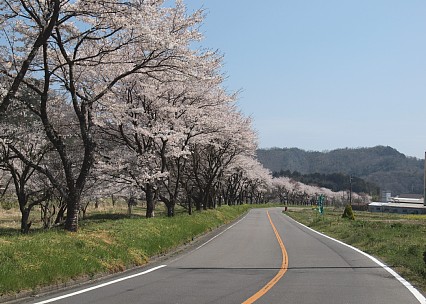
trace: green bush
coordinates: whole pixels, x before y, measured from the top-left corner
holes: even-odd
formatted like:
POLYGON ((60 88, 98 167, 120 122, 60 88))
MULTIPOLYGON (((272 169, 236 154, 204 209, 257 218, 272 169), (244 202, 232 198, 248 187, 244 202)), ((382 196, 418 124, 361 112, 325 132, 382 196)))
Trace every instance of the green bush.
POLYGON ((351 220, 355 220, 355 218, 351 205, 347 204, 349 205, 346 205, 344 211, 342 215, 342 218, 346 218, 351 220))
POLYGON ((8 200, 4 200, 6 201, 1 201, 0 203, 1 207, 5 210, 9 210, 16 206, 17 204, 15 202, 8 200))

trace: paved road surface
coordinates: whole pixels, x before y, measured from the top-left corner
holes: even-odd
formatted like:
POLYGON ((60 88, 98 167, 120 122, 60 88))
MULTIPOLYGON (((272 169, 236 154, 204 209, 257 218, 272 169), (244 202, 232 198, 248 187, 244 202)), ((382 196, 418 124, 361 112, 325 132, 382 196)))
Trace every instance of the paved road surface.
POLYGON ((415 290, 412 292, 387 271, 363 254, 314 232, 283 215, 280 208, 252 210, 240 221, 202 246, 184 254, 165 261, 160 265, 152 265, 147 269, 132 273, 133 277, 116 277, 114 283, 106 281, 101 285, 89 285, 73 290, 44 297, 33 298, 25 303, 120 303, 124 304, 137 303, 180 303, 185 304, 198 303, 277 303, 321 303, 334 304, 351 303, 397 304, 426 303, 425 298, 415 290), (53 301, 56 297, 64 297, 53 301), (280 245, 280 239, 284 245, 280 245))

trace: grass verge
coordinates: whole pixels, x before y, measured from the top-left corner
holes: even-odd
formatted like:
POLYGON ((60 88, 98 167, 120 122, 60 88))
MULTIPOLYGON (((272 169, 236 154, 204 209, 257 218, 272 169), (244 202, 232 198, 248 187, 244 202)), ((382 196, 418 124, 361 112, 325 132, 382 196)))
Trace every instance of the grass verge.
POLYGON ((80 223, 80 230, 76 233, 71 233, 55 229, 44 231, 35 231, 26 236, 9 230, 0 230, 0 296, 6 297, 24 291, 36 291, 43 287, 53 285, 61 285, 68 281, 73 280, 118 272, 132 267, 146 264, 151 257, 168 252, 178 246, 190 241, 195 237, 218 227, 235 219, 249 209, 249 205, 226 207, 205 211, 191 215, 181 214, 172 218, 159 217, 148 219, 141 217, 126 218, 126 216, 110 215, 96 215, 80 223))
POLYGON ((320 215, 318 211, 306 208, 289 208, 288 215, 298 221, 314 229, 360 249, 380 259, 397 271, 403 277, 409 281, 426 295, 426 263, 423 259, 423 255, 426 250, 426 215, 406 215, 360 212, 355 211, 355 220, 342 219, 343 210, 326 210, 324 215, 320 215))

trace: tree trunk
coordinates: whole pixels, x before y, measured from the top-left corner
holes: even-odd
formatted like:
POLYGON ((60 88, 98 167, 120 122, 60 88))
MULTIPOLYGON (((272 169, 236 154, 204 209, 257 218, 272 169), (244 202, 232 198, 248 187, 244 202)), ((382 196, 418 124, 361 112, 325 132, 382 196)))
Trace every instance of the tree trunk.
MULTIPOLYGON (((21 213, 21 233, 26 234, 27 234, 31 225, 31 222, 28 226, 28 222, 30 211, 30 209, 25 207, 27 204, 27 197, 24 191, 23 192, 23 187, 17 187, 17 195, 20 209, 21 213)), ((16 181, 15 184, 17 184, 16 181)))
POLYGON ((202 200, 203 210, 208 210, 209 200, 209 196, 208 192, 204 192, 202 196, 203 198, 202 200))
POLYGON ((26 234, 29 232, 30 227, 32 223, 33 222, 30 222, 28 223, 30 212, 31 211, 29 208, 25 208, 20 212, 22 213, 21 222, 21 233, 26 234))
POLYGON ((130 199, 129 197, 127 204, 128 202, 128 215, 130 216, 132 214, 132 210, 133 206, 137 205, 136 204, 136 200, 135 197, 131 196, 130 195, 130 199))
POLYGON ((146 214, 146 218, 152 218, 154 215, 154 207, 155 209, 154 200, 154 191, 151 185, 150 184, 146 184, 145 190, 147 206, 146 214))
POLYGON ((196 210, 197 211, 201 211, 202 209, 202 205, 201 200, 202 202, 202 196, 200 195, 198 196, 197 197, 195 202, 196 210))
POLYGON ((65 230, 72 232, 76 232, 78 229, 78 221, 80 206, 80 196, 76 195, 75 195, 68 197, 67 206, 67 215, 65 223, 65 230))
POLYGON ((171 202, 168 204, 166 204, 167 210, 167 216, 169 217, 173 217, 174 215, 175 204, 171 202))
POLYGON ((61 204, 59 208, 58 213, 55 220, 54 224, 57 225, 64 221, 65 214, 66 210, 67 212, 67 205, 65 204, 61 204))
POLYGON ((169 217, 173 217, 174 215, 175 203, 174 199, 168 199, 167 197, 163 196, 160 193, 160 198, 164 203, 167 209, 167 216, 169 217))
POLYGON ((192 201, 191 197, 189 197, 187 198, 188 202, 188 214, 191 215, 192 215, 192 201))

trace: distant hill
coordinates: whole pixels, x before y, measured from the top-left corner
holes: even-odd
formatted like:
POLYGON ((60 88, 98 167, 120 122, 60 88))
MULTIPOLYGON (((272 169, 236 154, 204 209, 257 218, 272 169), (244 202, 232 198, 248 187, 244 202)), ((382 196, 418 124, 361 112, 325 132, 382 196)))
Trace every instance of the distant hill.
POLYGON ((318 152, 306 151, 296 148, 282 148, 260 149, 257 152, 259 161, 267 168, 274 172, 285 171, 297 171, 303 174, 310 174, 314 173, 329 174, 340 173, 354 176, 376 184, 383 190, 391 191, 393 196, 404 193, 409 193, 422 194, 423 190, 424 160, 419 159, 412 157, 408 157, 394 149, 388 146, 377 146, 370 148, 359 148, 353 149, 349 148, 332 150, 328 152, 318 152))

